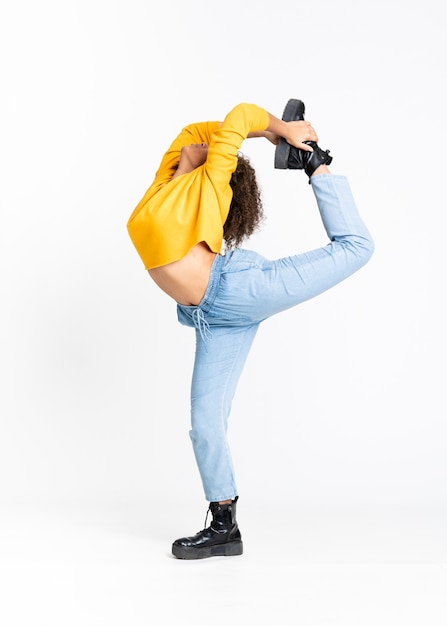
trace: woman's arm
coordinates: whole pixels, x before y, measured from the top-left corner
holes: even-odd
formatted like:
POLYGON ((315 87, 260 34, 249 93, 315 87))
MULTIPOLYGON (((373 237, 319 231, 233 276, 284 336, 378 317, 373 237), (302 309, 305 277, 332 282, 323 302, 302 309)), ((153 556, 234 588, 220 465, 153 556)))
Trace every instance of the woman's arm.
POLYGON ((311 140, 317 142, 318 138, 310 122, 304 120, 287 122, 276 117, 263 108, 253 104, 240 103, 229 112, 213 134, 209 146, 207 158, 203 166, 207 176, 212 181, 215 188, 225 193, 233 172, 236 168, 238 151, 243 141, 248 137, 261 136, 266 137, 275 144, 282 136, 289 144, 306 151, 312 151, 311 147, 303 142, 311 140))
POLYGON ((301 120, 299 121, 286 122, 276 117, 268 112, 269 122, 267 129, 258 131, 250 132, 246 138, 262 137, 266 138, 276 146, 279 142, 282 136, 287 142, 296 147, 308 151, 312 151, 312 148, 303 142, 306 141, 313 141, 318 142, 318 137, 310 122, 301 120))
POLYGON ((278 144, 280 140, 280 136, 276 134, 271 131, 265 130, 261 130, 263 131, 258 131, 250 132, 247 137, 248 138, 253 138, 262 137, 267 139, 276 146, 278 144))
POLYGON ((159 186, 165 184, 171 180, 173 173, 179 162, 180 158, 180 153, 183 146, 201 142, 209 143, 211 139, 213 132, 218 128, 219 124, 217 121, 210 121, 191 124, 183 128, 179 135, 173 141, 163 157, 154 179, 153 185, 159 186))

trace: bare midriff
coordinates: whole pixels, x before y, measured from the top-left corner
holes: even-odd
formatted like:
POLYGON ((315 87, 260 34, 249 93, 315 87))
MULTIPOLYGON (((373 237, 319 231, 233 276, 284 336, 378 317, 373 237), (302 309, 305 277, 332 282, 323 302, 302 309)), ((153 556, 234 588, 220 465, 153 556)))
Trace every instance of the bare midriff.
POLYGON ((211 269, 216 253, 212 252, 204 241, 193 247, 186 256, 179 260, 169 264, 148 270, 151 277, 159 287, 168 295, 180 304, 191 306, 197 306, 201 301, 207 288, 209 281, 211 269))

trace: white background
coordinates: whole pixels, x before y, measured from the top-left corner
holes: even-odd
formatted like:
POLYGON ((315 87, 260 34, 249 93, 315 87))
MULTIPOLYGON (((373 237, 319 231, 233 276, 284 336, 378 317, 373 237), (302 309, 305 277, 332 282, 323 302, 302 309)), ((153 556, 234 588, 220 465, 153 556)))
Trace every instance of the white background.
MULTIPOLYGON (((306 102, 306 115, 318 131, 322 148, 331 148, 333 173, 348 174, 360 210, 377 243, 372 261, 357 274, 327 293, 263 324, 253 347, 235 398, 229 431, 240 491, 240 520, 259 574, 263 566, 277 570, 275 544, 284 547, 281 587, 286 595, 269 597, 270 586, 253 588, 252 604, 263 597, 263 615, 281 621, 300 614, 306 624, 445 623, 445 595, 436 591, 446 579, 445 194, 444 193, 446 39, 440 0, 162 2, 108 0, 3 3, 0 14, 1 85, 1 263, 0 491, 5 542, 4 580, 10 583, 12 602, 33 587, 41 569, 62 585, 54 570, 68 567, 68 590, 59 608, 73 602, 73 624, 151 623, 154 597, 146 604, 145 591, 156 581, 161 610, 184 587, 183 575, 177 589, 154 573, 145 581, 142 571, 131 567, 136 554, 178 574, 179 564, 168 557, 171 540, 201 527, 205 503, 189 439, 189 389, 195 334, 177 323, 175 305, 150 281, 126 232, 126 220, 150 184, 165 148, 186 123, 222 118, 237 102, 255 102, 279 117, 289 97, 306 102), (373 561, 420 564, 398 594, 368 596, 373 576, 379 586, 384 574, 369 570, 360 600, 351 608, 341 598, 351 598, 360 569, 332 575, 330 568, 307 578, 317 562, 355 561, 359 568, 373 561), (140 571, 139 587, 114 578, 110 549, 95 551, 104 539, 105 520, 115 519, 115 531, 137 542, 128 553, 123 547, 119 570, 140 571), (79 582, 93 563, 102 563, 109 577, 97 594, 79 582), (338 610, 323 612, 338 580, 338 610), (300 609, 289 599, 301 588, 300 609), (429 578, 427 595, 416 595, 429 578), (333 543, 324 542, 337 529, 333 543)), ((273 170, 274 146, 262 140, 245 141, 242 148, 257 169, 267 216, 263 229, 246 244, 271 258, 325 245, 325 238, 305 174, 273 170)), ((172 609, 171 616, 194 622, 221 602, 222 583, 207 590, 210 603, 172 609)), ((43 582, 33 624, 71 623, 46 598, 43 582)), ((227 591, 243 615, 249 584, 227 591)), ((31 619, 3 605, 9 621, 4 623, 21 624, 31 619)), ((202 563, 219 577, 227 560, 202 563)), ((232 575, 249 556, 231 561, 232 575)))

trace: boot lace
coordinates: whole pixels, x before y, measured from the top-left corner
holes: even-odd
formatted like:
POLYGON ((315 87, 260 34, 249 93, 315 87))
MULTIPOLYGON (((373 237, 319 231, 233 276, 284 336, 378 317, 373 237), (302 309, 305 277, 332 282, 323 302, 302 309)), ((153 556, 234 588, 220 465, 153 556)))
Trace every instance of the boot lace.
POLYGON ((209 513, 211 510, 211 504, 209 504, 209 506, 206 512, 205 523, 204 521, 204 526, 203 530, 205 530, 207 527, 207 521, 209 513))

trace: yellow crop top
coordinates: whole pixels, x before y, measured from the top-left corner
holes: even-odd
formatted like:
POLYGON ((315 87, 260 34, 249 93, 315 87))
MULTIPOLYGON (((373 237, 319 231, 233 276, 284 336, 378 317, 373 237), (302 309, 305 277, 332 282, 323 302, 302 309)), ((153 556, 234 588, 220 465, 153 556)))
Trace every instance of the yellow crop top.
POLYGON ((170 263, 183 258, 193 246, 204 240, 213 252, 222 253, 223 227, 228 214, 232 197, 230 179, 237 165, 237 153, 242 143, 250 132, 265 130, 269 122, 267 110, 253 104, 242 103, 235 106, 228 114, 221 125, 217 122, 204 122, 186 126, 173 142, 163 158, 153 182, 129 218, 127 225, 129 235, 147 270, 170 263), (206 142, 209 146, 206 163, 191 172, 179 176, 171 180, 179 161, 181 148, 185 145, 206 142))

